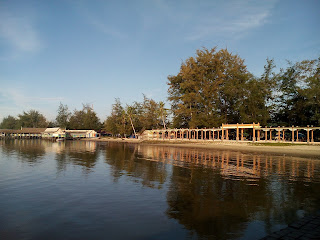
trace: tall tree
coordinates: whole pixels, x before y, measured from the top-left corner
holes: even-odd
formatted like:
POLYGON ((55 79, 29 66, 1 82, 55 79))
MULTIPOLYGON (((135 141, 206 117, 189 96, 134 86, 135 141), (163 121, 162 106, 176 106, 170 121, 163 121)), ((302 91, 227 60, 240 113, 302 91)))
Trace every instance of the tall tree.
POLYGON ((8 117, 3 118, 2 122, 0 124, 0 129, 17 129, 19 128, 19 124, 17 119, 14 117, 10 115, 6 116, 8 117))
POLYGON ((41 128, 47 127, 48 125, 48 123, 45 117, 39 112, 35 110, 31 110, 27 112, 23 112, 23 114, 18 115, 18 116, 19 125, 22 127, 41 128))
POLYGON ((277 106, 277 112, 275 115, 274 122, 280 123, 286 125, 319 125, 320 121, 320 58, 312 60, 305 60, 294 64, 289 62, 287 69, 282 69, 278 75, 278 88, 279 94, 277 106))
POLYGON ((57 125, 60 127, 64 128, 68 128, 69 126, 69 121, 71 116, 71 112, 69 110, 67 105, 63 105, 60 101, 59 109, 58 107, 58 113, 56 119, 57 125))
POLYGON ((81 110, 74 110, 74 112, 70 118, 70 128, 73 129, 85 130, 86 129, 100 130, 101 128, 101 124, 99 118, 98 119, 96 112, 88 105, 90 104, 83 104, 83 109, 81 110))
POLYGON ((168 92, 174 116, 173 122, 175 127, 205 127, 220 126, 221 123, 226 123, 239 122, 241 119, 240 108, 244 101, 247 92, 245 88, 247 82, 251 79, 252 75, 248 72, 243 60, 237 55, 233 55, 225 49, 217 51, 216 47, 209 50, 205 48, 196 52, 196 56, 188 58, 181 66, 180 71, 176 76, 168 76, 169 86, 168 92))
POLYGON ((167 109, 165 107, 165 103, 162 101, 161 100, 158 104, 158 115, 160 118, 162 122, 164 130, 165 128, 166 130, 166 123, 167 113, 167 109))
POLYGON ((135 112, 135 108, 133 106, 127 105, 126 109, 126 113, 130 121, 135 138, 136 137, 137 137, 136 131, 133 123, 133 120, 135 112))
POLYGON ((159 128, 160 124, 158 116, 158 107, 159 109, 158 103, 154 100, 150 98, 149 98, 144 95, 144 98, 142 103, 142 107, 143 111, 141 116, 141 120, 140 120, 145 130, 146 129, 152 129, 159 128))
POLYGON ((130 127, 127 126, 126 121, 126 117, 125 110, 123 107, 119 98, 115 98, 115 102, 112 106, 112 108, 111 115, 107 117, 106 122, 105 120, 104 126, 105 130, 111 133, 115 136, 119 134, 124 137, 125 135, 129 134, 130 130, 129 131, 130 127))

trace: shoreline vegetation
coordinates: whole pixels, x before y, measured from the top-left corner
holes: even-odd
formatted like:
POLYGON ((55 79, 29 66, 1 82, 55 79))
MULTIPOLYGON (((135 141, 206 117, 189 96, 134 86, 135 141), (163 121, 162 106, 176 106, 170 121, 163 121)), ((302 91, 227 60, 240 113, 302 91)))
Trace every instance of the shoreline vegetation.
POLYGON ((163 140, 159 141, 149 140, 144 140, 129 138, 111 138, 106 138, 82 139, 84 141, 109 142, 126 143, 139 144, 161 146, 188 148, 194 148, 210 150, 224 150, 246 152, 251 152, 271 154, 282 155, 297 157, 308 157, 318 159, 320 160, 320 143, 316 142, 308 144, 306 143, 279 143, 275 142, 257 143, 248 142, 222 141, 184 140, 163 140))

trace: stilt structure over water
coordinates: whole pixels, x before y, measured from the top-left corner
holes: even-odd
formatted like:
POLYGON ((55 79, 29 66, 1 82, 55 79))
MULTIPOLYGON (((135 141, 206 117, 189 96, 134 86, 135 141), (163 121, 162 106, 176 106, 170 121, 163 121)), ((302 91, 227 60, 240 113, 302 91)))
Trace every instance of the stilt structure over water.
POLYGON ((142 134, 142 138, 146 140, 209 140, 213 141, 217 140, 222 141, 235 141, 239 142, 243 141, 260 142, 260 141, 267 142, 304 142, 311 143, 315 142, 314 135, 314 131, 320 131, 320 127, 315 127, 311 126, 303 127, 294 126, 290 127, 261 127, 259 123, 245 124, 222 124, 222 126, 218 128, 190 129, 163 129, 147 130, 142 134))

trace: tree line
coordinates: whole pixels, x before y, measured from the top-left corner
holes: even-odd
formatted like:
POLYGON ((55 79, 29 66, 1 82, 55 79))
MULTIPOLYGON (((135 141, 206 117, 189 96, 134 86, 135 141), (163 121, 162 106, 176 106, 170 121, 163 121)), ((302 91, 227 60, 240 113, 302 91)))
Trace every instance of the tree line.
POLYGON ((21 127, 30 128, 40 128, 55 127, 59 127, 67 129, 75 129, 79 130, 84 129, 90 129, 99 130, 103 127, 95 111, 87 104, 83 104, 83 108, 80 110, 75 110, 72 114, 67 105, 60 103, 59 107, 57 111, 57 115, 54 121, 48 121, 45 116, 38 111, 33 109, 18 115, 18 118, 10 115, 4 118, 0 124, 0 129, 20 129, 21 127))
POLYGON ((238 55, 230 53, 227 49, 218 50, 216 48, 197 50, 195 57, 190 57, 181 64, 179 73, 168 77, 168 92, 173 114, 172 126, 176 128, 217 127, 224 123, 241 123, 258 122, 263 125, 276 126, 281 125, 292 126, 320 125, 320 58, 312 60, 306 60, 296 63, 288 62, 288 66, 276 72, 276 67, 273 60, 267 59, 263 74, 258 78, 249 72, 242 59, 238 55))
POLYGON ((147 129, 152 129, 165 128, 169 125, 168 116, 168 109, 165 108, 165 105, 163 101, 158 102, 144 95, 142 103, 136 101, 131 104, 127 104, 126 106, 123 106, 119 98, 115 99, 115 102, 112 106, 111 114, 109 115, 104 123, 104 129, 108 132, 115 136, 123 136, 136 135, 136 133, 141 132, 147 129))
POLYGON ((96 113, 88 104, 84 104, 82 110, 75 110, 71 113, 67 105, 60 104, 55 121, 49 123, 42 114, 35 110, 24 112, 17 117, 9 116, 5 117, 0 124, 0 128, 15 129, 22 127, 48 127, 57 126, 70 129, 88 129, 103 130, 114 135, 123 136, 134 135, 146 129, 167 128, 205 128, 219 127, 223 123, 247 123, 254 122, 269 126, 304 126, 309 125, 320 126, 320 58, 293 63, 288 61, 287 67, 277 70, 273 59, 267 59, 262 76, 255 76, 249 72, 242 58, 236 54, 232 54, 226 49, 219 49, 215 47, 211 49, 204 48, 196 51, 196 55, 183 61, 178 74, 168 76, 168 99, 171 105, 171 109, 166 109, 163 101, 158 102, 145 96, 142 102, 134 102, 130 104, 123 105, 118 97, 116 98, 110 114, 102 124, 96 113))

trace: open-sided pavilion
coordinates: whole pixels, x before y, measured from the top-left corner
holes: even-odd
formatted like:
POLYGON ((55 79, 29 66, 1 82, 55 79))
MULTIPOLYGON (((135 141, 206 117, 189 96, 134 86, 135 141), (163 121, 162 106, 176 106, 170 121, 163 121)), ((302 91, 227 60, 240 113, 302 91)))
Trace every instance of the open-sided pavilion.
POLYGON ((222 124, 220 128, 186 129, 164 129, 146 130, 143 135, 143 138, 150 140, 170 140, 168 139, 177 140, 218 140, 222 141, 226 140, 259 142, 260 141, 275 141, 282 142, 286 141, 297 142, 308 142, 306 143, 314 142, 314 131, 320 130, 320 127, 315 127, 311 126, 303 127, 294 126, 290 127, 261 127, 260 123, 242 124, 236 123, 238 124, 222 124))

